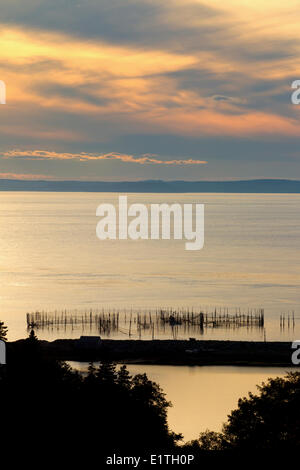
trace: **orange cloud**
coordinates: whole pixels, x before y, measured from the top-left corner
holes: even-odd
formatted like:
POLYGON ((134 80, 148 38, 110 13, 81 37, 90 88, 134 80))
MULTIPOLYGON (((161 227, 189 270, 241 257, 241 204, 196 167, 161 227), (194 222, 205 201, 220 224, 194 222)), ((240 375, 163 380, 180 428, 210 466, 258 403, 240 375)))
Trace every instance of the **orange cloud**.
MULTIPOLYGON (((166 133, 197 136, 202 134, 240 136, 269 134, 273 132, 282 135, 299 135, 297 119, 291 119, 286 112, 272 111, 272 94, 275 90, 258 92, 254 97, 259 104, 259 93, 269 96, 269 104, 265 111, 253 109, 253 101, 247 110, 247 96, 243 96, 243 86, 261 81, 285 80, 288 88, 291 76, 297 79, 300 66, 300 43, 298 2, 274 0, 270 8, 261 0, 245 0, 241 9, 240 0, 229 0, 220 4, 220 0, 188 0, 183 4, 178 0, 172 0, 172 8, 163 9, 160 26, 169 25, 174 32, 174 39, 157 47, 158 42, 146 47, 139 44, 111 44, 97 38, 84 39, 60 32, 32 31, 28 29, 1 24, 0 40, 2 64, 2 78, 7 84, 7 105, 8 115, 0 130, 5 134, 26 136, 43 141, 45 146, 52 141, 84 141, 100 139, 98 130, 104 120, 108 125, 102 133, 109 140, 112 136, 129 133, 166 133), (199 41, 189 42, 192 47, 188 47, 176 37, 176 29, 181 30, 183 22, 186 30, 201 33, 201 28, 213 28, 214 34, 211 38, 212 44, 199 41), (202 77, 215 77, 224 83, 225 88, 230 84, 237 98, 227 102, 213 101, 210 96, 221 91, 201 83, 202 77), (81 119, 84 124, 73 129, 67 117, 64 122, 47 119, 47 111, 69 113, 81 119), (199 85, 193 90, 183 89, 179 76, 181 72, 188 73, 191 69, 199 75, 199 85), (221 14, 208 16, 192 15, 189 7, 194 4, 206 5, 221 14), (284 54, 276 54, 276 45, 285 40, 293 50, 284 54), (267 60, 255 60, 256 54, 265 52, 270 53, 267 60), (85 116, 94 120, 95 126, 84 125, 85 116), (24 118, 20 127, 16 123, 20 116, 24 118)), ((138 157, 114 154, 112 158, 129 162, 131 157, 136 163, 171 164, 197 164, 171 161, 160 163, 158 159, 148 160, 144 156, 138 157)), ((285 110, 289 105, 289 94, 280 82, 276 93, 287 93, 287 103, 285 110)), ((101 154, 94 159, 109 159, 101 154)), ((91 154, 88 158, 76 157, 82 160, 93 159, 91 154)))
POLYGON ((104 154, 84 153, 60 153, 52 151, 38 150, 17 150, 17 149, 1 153, 5 159, 12 158, 21 158, 35 160, 41 160, 45 159, 50 160, 70 160, 89 161, 94 160, 98 161, 105 160, 117 160, 127 163, 129 163, 163 165, 198 165, 207 164, 207 161, 191 159, 167 160, 160 160, 155 155, 149 154, 145 154, 139 157, 131 155, 113 152, 104 154))
MULTIPOLYGON (((238 114, 227 115, 219 113, 215 110, 203 110, 191 112, 179 109, 171 115, 167 113, 163 115, 155 117, 156 123, 167 132, 174 133, 184 132, 187 135, 193 136, 198 135, 221 135, 230 136, 273 135, 300 136, 300 131, 299 120, 274 114, 263 112, 255 111, 238 114)), ((149 117, 145 116, 145 122, 149 122, 149 126, 153 120, 152 116, 149 117)))
POLYGON ((38 174, 28 174, 8 173, 0 173, 0 179, 7 179, 26 180, 36 180, 47 179, 51 180, 54 178, 50 175, 38 174))

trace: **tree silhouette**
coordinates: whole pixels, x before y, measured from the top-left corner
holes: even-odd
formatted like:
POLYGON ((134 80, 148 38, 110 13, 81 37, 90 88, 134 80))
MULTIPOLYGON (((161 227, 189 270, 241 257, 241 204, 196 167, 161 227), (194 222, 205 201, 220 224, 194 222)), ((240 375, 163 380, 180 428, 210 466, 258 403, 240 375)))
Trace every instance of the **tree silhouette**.
POLYGON ((120 387, 125 390, 128 391, 131 389, 132 382, 132 378, 129 373, 126 366, 124 365, 122 365, 120 369, 117 373, 117 382, 120 387))
POLYGON ((103 361, 99 366, 98 370, 96 372, 96 376, 98 380, 101 384, 109 387, 115 385, 117 379, 116 364, 113 363, 108 361, 103 361))
POLYGON ((289 373, 285 378, 268 379, 268 382, 258 386, 259 394, 249 393, 248 397, 241 398, 238 403, 238 408, 232 412, 228 419, 228 423, 224 427, 223 431, 225 439, 230 447, 235 448, 263 448, 300 447, 300 372, 289 373))
POLYGON ((96 367, 95 367, 93 362, 90 362, 88 368, 88 376, 95 376, 96 372, 96 367))
POLYGON ((38 339, 35 333, 34 329, 31 329, 30 333, 29 334, 28 341, 33 344, 36 344, 38 341, 38 339))
POLYGON ((54 355, 45 354, 42 343, 37 338, 33 330, 28 338, 8 345, 9 349, 9 364, 4 379, 0 381, 0 396, 5 404, 1 418, 7 425, 12 427, 12 435, 28 446, 44 446, 46 442, 51 442, 54 435, 56 444, 64 443, 65 448, 95 448, 99 456, 106 456, 112 451, 130 452, 134 455, 147 449, 160 450, 174 449, 178 436, 168 431, 167 410, 169 404, 159 386, 148 379, 146 375, 131 377, 125 365, 118 369, 116 364, 106 361, 102 362, 97 368, 91 362, 86 376, 82 376, 65 363, 57 361, 54 355), (35 424, 28 434, 28 412, 35 424), (17 422, 10 419, 12 415, 17 417, 17 422))
POLYGON ((276 449, 300 448, 300 372, 292 372, 281 378, 268 379, 267 383, 258 386, 258 394, 249 393, 247 397, 239 399, 237 409, 233 410, 228 417, 228 422, 223 425, 222 434, 209 431, 200 434, 199 440, 190 442, 187 446, 197 447, 201 450, 224 450, 229 449, 233 450, 276 449))

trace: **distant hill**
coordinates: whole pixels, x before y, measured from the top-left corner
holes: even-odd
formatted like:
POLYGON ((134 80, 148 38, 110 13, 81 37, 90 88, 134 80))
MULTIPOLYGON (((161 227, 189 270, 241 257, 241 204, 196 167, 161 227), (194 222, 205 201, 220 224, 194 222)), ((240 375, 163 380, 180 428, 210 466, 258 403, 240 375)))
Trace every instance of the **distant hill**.
POLYGON ((238 181, 173 181, 153 180, 137 181, 109 182, 101 181, 97 182, 85 181, 74 181, 18 180, 0 179, 0 191, 33 191, 78 192, 122 192, 127 193, 131 192, 166 193, 190 193, 194 192, 235 193, 300 193, 300 181, 295 180, 273 179, 242 180, 238 181))

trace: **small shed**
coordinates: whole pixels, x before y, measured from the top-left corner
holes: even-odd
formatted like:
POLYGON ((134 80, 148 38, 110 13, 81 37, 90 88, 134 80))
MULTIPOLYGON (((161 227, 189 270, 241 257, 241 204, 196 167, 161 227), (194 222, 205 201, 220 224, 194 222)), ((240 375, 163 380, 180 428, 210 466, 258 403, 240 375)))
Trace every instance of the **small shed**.
POLYGON ((81 336, 79 340, 77 340, 77 347, 80 349, 86 350, 89 349, 98 349, 101 347, 102 341, 100 336, 81 336))

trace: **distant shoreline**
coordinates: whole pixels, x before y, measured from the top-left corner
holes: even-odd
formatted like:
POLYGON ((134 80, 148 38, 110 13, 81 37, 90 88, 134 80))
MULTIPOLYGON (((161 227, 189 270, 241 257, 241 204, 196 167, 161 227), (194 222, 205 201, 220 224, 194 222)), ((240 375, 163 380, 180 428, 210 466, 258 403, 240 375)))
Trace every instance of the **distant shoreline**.
MULTIPOLYGON (((85 362, 107 360, 129 364, 167 365, 206 366, 210 365, 243 366, 263 366, 294 367, 291 361, 292 348, 289 342, 228 341, 214 340, 119 340, 103 339, 100 347, 85 349, 80 348, 76 339, 62 339, 49 342, 40 340, 41 349, 46 356, 53 357, 59 360, 85 362)), ((20 348, 25 340, 20 340, 8 343, 8 353, 10 348, 20 348)))
POLYGON ((246 180, 224 181, 185 181, 181 180, 171 181, 156 180, 134 181, 109 182, 105 181, 73 181, 67 180, 63 181, 45 180, 18 180, 0 179, 0 191, 66 192, 108 192, 141 193, 225 193, 278 194, 300 194, 300 180, 278 179, 260 179, 246 180))

